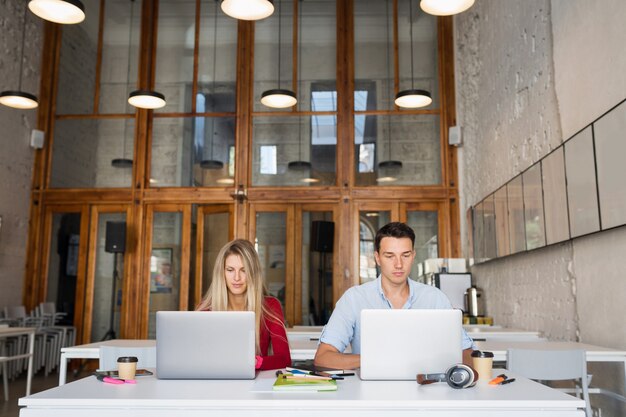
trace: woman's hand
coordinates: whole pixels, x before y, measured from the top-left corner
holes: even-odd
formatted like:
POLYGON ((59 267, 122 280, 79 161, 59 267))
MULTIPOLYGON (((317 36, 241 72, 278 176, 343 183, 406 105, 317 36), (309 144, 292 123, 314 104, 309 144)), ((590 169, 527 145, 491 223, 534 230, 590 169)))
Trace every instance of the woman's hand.
POLYGON ((263 359, 261 356, 257 355, 255 357, 255 369, 260 369, 261 365, 262 365, 263 359))

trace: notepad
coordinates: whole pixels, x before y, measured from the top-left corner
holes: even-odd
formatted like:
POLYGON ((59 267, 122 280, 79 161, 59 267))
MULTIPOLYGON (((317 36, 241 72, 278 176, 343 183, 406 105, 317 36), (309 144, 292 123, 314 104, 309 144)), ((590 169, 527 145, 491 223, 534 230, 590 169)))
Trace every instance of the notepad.
POLYGON ((274 391, 337 391, 337 382, 333 380, 316 379, 312 378, 292 379, 285 378, 281 375, 279 375, 276 380, 273 386, 274 391))

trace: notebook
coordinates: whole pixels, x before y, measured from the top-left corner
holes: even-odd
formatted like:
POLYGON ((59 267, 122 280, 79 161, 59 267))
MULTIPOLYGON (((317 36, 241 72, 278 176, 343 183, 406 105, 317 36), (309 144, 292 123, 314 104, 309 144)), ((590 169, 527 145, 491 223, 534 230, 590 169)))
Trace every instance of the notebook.
POLYGON ((158 311, 156 315, 156 371, 158 379, 255 379, 255 319, 254 312, 199 312, 177 311, 158 311))
POLYGON ((361 367, 359 373, 362 380, 415 380, 417 373, 436 373, 445 372, 450 366, 462 362, 462 312, 458 310, 425 309, 371 310, 361 310, 361 367))

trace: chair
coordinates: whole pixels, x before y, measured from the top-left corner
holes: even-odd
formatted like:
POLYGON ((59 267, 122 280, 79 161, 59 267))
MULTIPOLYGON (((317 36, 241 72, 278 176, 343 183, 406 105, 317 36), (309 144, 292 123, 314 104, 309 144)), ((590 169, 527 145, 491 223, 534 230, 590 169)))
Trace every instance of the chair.
POLYGON ((117 358, 121 356, 134 356, 138 358, 137 368, 156 368, 156 346, 144 347, 129 347, 107 346, 100 346, 99 353, 99 370, 106 371, 117 369, 117 358))
POLYGON ((587 372, 586 355, 585 350, 544 350, 522 349, 509 349, 507 355, 507 369, 530 379, 542 381, 579 380, 582 388, 582 395, 585 402, 587 417, 592 417, 589 394, 589 380, 587 372))

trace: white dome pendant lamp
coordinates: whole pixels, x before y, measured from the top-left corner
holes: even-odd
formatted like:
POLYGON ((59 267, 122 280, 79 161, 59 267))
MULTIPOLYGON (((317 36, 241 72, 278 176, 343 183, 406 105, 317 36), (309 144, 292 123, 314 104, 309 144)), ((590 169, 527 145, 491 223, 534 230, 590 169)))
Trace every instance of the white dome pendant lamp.
POLYGON ((474 4, 475 0, 421 0, 420 5, 423 11, 429 14, 437 16, 448 16, 460 13, 465 11, 471 7, 474 4))
POLYGON ((82 2, 78 0, 30 0, 28 6, 32 13, 45 20, 60 24, 76 24, 82 22, 85 18, 84 6, 82 2))
POLYGON ((269 17, 274 11, 274 6, 272 0, 221 0, 221 10, 227 15, 236 19, 252 21, 259 20, 269 17))

